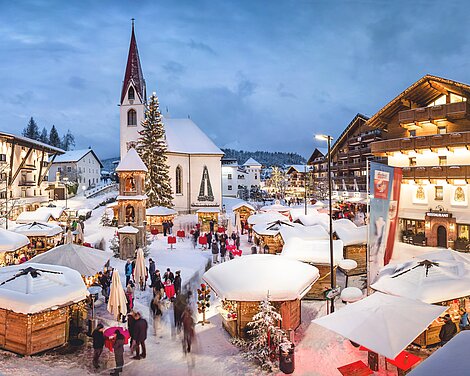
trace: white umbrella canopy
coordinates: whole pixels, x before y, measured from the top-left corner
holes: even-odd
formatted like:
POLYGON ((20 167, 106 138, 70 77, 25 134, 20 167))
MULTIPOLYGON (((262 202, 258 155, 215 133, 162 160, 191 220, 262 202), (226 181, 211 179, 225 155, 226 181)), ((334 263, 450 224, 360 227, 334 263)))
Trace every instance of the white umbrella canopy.
POLYGON ((69 229, 66 234, 65 243, 66 244, 72 244, 73 242, 73 235, 71 230, 69 229))
POLYGON ((84 235, 82 227, 79 222, 77 225, 77 241, 79 241, 80 240, 82 244, 84 241, 84 235))
POLYGON ((241 232, 241 223, 240 216, 238 212, 236 212, 235 215, 235 220, 236 230, 237 232, 241 232))
POLYGON ((432 305, 415 300, 378 293, 374 293, 366 298, 357 302, 349 304, 343 308, 327 316, 322 317, 312 321, 315 323, 333 331, 348 339, 361 345, 372 351, 389 358, 393 359, 427 328, 436 318, 446 311, 447 307, 432 305))
POLYGON ((117 321, 120 315, 127 315, 127 309, 126 305, 127 301, 121 282, 118 270, 114 268, 112 276, 112 284, 111 282, 110 292, 107 309, 114 316, 117 321))
POLYGON ((136 284, 140 285, 142 280, 142 283, 146 283, 145 282, 146 273, 145 260, 142 248, 137 249, 137 255, 135 264, 134 275, 134 280, 136 284))
POLYGON ((227 227, 227 234, 229 234, 229 235, 234 231, 233 227, 232 220, 231 216, 228 216, 227 227))

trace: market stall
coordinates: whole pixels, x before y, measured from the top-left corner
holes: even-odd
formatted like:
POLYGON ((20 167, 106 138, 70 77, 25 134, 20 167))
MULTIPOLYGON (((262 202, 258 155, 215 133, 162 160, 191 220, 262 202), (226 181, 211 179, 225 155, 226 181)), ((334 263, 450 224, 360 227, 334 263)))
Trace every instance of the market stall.
POLYGON ((245 223, 247 222, 248 218, 256 212, 255 208, 251 205, 245 202, 240 202, 242 203, 237 204, 232 207, 232 211, 235 213, 238 213, 240 220, 241 221, 245 223))
POLYGON ((218 224, 218 220, 220 211, 218 208, 213 208, 207 207, 209 208, 202 208, 197 210, 198 219, 198 223, 202 226, 200 228, 202 232, 209 232, 210 230, 210 222, 212 221, 214 224, 214 231, 217 231, 218 224))
POLYGON ((348 219, 341 219, 333 221, 333 230, 336 235, 336 237, 342 240, 344 244, 344 259, 351 259, 357 261, 358 267, 347 273, 350 275, 354 275, 365 274, 367 270, 367 246, 368 226, 358 226, 348 219))
POLYGON ((288 206, 281 205, 279 200, 277 200, 271 205, 266 205, 260 208, 261 213, 262 212, 275 212, 284 215, 285 217, 289 217, 291 208, 288 206))
MULTIPOLYGON (((306 299, 325 299, 325 291, 331 288, 331 272, 329 240, 311 239, 306 239, 298 237, 291 237, 285 243, 280 256, 304 262, 314 266, 319 270, 319 278, 304 297, 306 299)), ((334 285, 336 285, 336 271, 338 264, 343 258, 343 242, 340 240, 333 240, 333 255, 334 273, 333 277, 334 285)))
POLYGON ((68 218, 67 214, 63 207, 49 206, 43 206, 45 207, 40 207, 34 211, 24 211, 20 214, 16 220, 16 223, 21 224, 27 224, 37 222, 47 223, 48 222, 61 222, 66 223, 68 218))
POLYGON ((46 251, 56 246, 58 242, 62 239, 63 235, 63 229, 59 226, 55 224, 51 223, 47 223, 32 222, 34 223, 21 225, 13 229, 13 231, 19 234, 27 236, 30 242, 32 250, 37 253, 41 253, 46 251))
POLYGON ((268 248, 268 254, 276 254, 281 252, 284 244, 283 240, 280 233, 281 228, 286 227, 293 227, 294 225, 287 220, 278 220, 274 222, 264 223, 260 223, 253 226, 254 243, 260 247, 260 249, 265 249, 266 245, 268 248))
POLYGON ((0 228, 0 266, 6 266, 20 263, 22 259, 28 258, 32 256, 32 255, 28 247, 29 243, 29 239, 24 235, 0 228))
MULTIPOLYGON (((450 315, 457 327, 460 320, 460 309, 470 313, 470 255, 450 250, 440 250, 422 255, 404 263, 387 265, 380 271, 379 278, 371 287, 375 290, 388 294, 405 297, 422 301, 428 303, 441 305, 447 307, 446 313, 450 315)), ((427 329, 415 340, 416 344, 425 347, 440 342, 439 335, 440 330, 444 323, 443 317, 439 317, 431 323, 427 329)))
POLYGON ((8 350, 23 355, 35 354, 64 344, 68 341, 70 333, 76 333, 83 324, 86 317, 86 301, 88 294, 86 287, 79 273, 66 267, 30 263, 26 265, 17 265, 0 268, 0 348, 8 350))
POLYGON ((163 231, 163 223, 173 221, 176 215, 177 215, 177 211, 173 209, 160 206, 155 206, 147 209, 146 208, 147 230, 151 231, 156 228, 161 234, 163 231))
POLYGON ((301 305, 300 301, 319 277, 318 269, 307 264, 273 255, 263 255, 257 254, 244 256, 225 263, 214 266, 203 275, 203 279, 224 302, 219 308, 222 319, 223 325, 232 336, 245 337, 248 323, 252 320, 253 315, 257 313, 260 301, 266 298, 268 294, 270 300, 282 316, 281 328, 295 330, 301 323, 301 305))

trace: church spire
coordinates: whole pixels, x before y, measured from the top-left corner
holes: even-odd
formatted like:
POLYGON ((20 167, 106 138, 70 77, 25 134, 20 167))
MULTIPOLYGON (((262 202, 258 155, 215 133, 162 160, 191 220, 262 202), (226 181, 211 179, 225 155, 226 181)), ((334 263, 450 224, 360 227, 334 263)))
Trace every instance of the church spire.
POLYGON ((132 82, 136 91, 142 102, 145 102, 146 98, 146 91, 145 82, 140 62, 134 29, 134 19, 132 19, 132 27, 131 38, 126 69, 122 88, 121 99, 121 104, 124 99, 130 84, 132 82))

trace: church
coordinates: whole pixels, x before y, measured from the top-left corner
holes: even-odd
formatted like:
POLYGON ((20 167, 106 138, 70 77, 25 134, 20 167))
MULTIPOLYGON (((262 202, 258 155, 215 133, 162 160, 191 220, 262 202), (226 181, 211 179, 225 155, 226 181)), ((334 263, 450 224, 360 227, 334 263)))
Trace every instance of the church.
MULTIPOLYGON (((222 202, 222 178, 221 159, 224 154, 204 132, 190 119, 175 119, 163 116, 167 147, 167 160, 170 174, 174 209, 181 213, 192 213, 201 208, 221 208, 222 202)), ((146 86, 138 52, 134 29, 134 22, 132 28, 130 44, 127 62, 120 100, 120 160, 124 157, 129 149, 136 146, 142 128, 141 123, 144 119, 146 106, 146 86)))

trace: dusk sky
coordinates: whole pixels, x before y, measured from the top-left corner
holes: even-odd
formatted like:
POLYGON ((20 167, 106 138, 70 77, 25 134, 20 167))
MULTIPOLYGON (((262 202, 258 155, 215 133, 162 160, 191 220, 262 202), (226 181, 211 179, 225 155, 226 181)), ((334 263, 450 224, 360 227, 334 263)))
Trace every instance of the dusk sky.
POLYGON ((470 4, 465 1, 275 1, 74 1, 37 1, 0 1, 0 75, 3 87, 0 93, 1 131, 20 133, 32 115, 41 127, 55 124, 61 134, 69 128, 76 137, 76 148, 93 147, 102 158, 119 156, 119 100, 129 44, 132 17, 136 19, 136 36, 148 94, 156 90, 163 111, 168 106, 171 117, 190 117, 220 146, 248 150, 293 151, 308 156, 315 146, 325 147, 313 135, 327 132, 336 137, 358 112, 371 116, 398 93, 427 73, 470 83, 470 35, 467 31, 470 15, 470 4))

